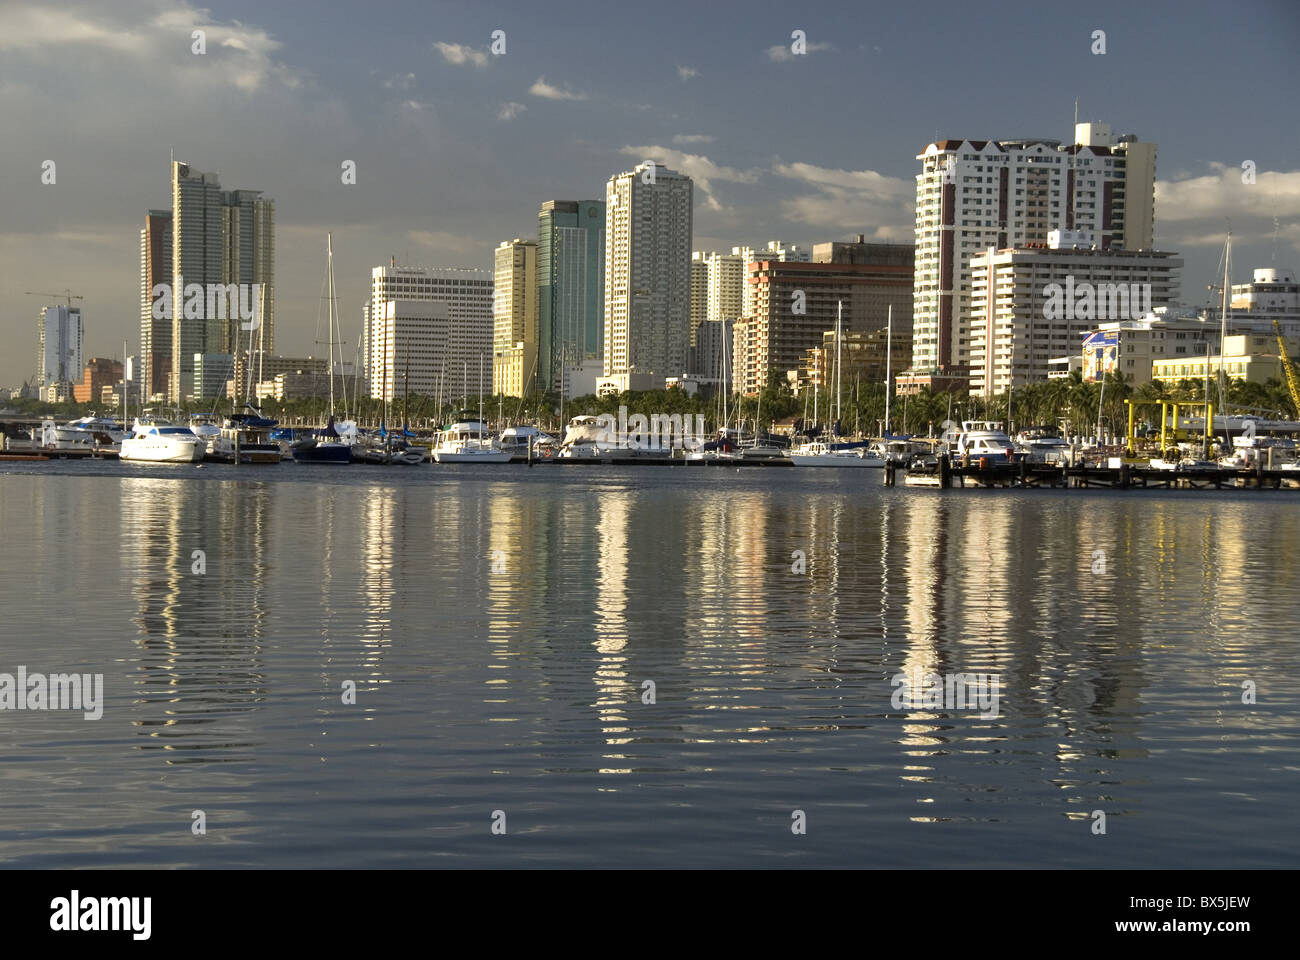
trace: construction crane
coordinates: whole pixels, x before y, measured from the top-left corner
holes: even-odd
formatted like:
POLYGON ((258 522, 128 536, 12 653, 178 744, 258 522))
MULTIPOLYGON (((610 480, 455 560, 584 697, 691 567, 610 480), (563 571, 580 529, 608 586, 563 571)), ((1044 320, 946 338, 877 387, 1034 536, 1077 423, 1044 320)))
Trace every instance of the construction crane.
POLYGON ((1273 323, 1279 350, 1279 355, 1292 401, 1296 409, 1297 416, 1300 416, 1300 378, 1291 359, 1277 318, 1273 318, 1273 323))
POLYGON ((84 296, 80 295, 71 295, 70 289, 66 289, 62 294, 56 293, 36 292, 26 291, 24 295, 29 295, 38 296, 55 299, 65 299, 70 310, 72 306, 71 300, 84 300, 84 296))

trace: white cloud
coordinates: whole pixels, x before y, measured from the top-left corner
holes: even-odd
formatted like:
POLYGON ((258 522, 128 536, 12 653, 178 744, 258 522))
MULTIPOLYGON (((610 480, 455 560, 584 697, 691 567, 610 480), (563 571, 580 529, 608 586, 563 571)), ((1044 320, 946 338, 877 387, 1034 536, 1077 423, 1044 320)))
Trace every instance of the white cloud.
POLYGON ((386 89, 395 89, 401 91, 406 91, 410 89, 414 83, 415 79, 415 73, 407 72, 409 73, 396 75, 388 78, 383 85, 386 89))
POLYGON ((714 135, 696 134, 680 134, 673 137, 673 143, 677 145, 687 145, 699 143, 712 143, 715 139, 714 135))
POLYGON ((74 7, 53 11, 40 4, 9 4, 0 6, 0 51, 40 58, 53 51, 65 52, 73 46, 79 70, 89 69, 95 61, 111 61, 125 54, 162 72, 172 71, 173 82, 212 86, 233 86, 249 94, 262 88, 273 79, 292 89, 303 82, 298 74, 273 58, 282 45, 264 30, 233 20, 226 24, 213 21, 209 11, 182 3, 171 4, 139 0, 126 6, 117 22, 97 4, 85 10, 74 7), (204 31, 205 54, 198 55, 193 52, 193 30, 204 31))
POLYGON ((526 105, 516 102, 510 101, 502 105, 498 112, 497 116, 499 120, 507 122, 514 120, 519 114, 527 110, 526 105))
POLYGON ((676 69, 680 80, 684 82, 698 76, 698 70, 692 67, 679 65, 676 69))
POLYGON ((835 49, 831 43, 806 43, 805 48, 806 54, 797 55, 793 53, 790 44, 773 45, 766 50, 766 57, 773 62, 786 62, 794 60, 798 56, 824 51, 831 51, 835 49))
POLYGON ((587 99, 587 94, 581 92, 555 86, 547 83, 544 76, 540 76, 536 82, 529 88, 529 93, 540 98, 562 101, 579 101, 587 99))
POLYGON ((752 184, 758 181, 761 171, 755 170, 742 170, 717 164, 705 156, 687 153, 659 145, 641 146, 623 146, 619 153, 637 158, 641 161, 651 160, 691 177, 697 190, 704 196, 706 205, 713 210, 721 212, 724 208, 714 194, 713 181, 752 184))
POLYGON ((471 64, 476 67, 486 67, 490 59, 486 52, 464 45, 437 41, 433 45, 448 63, 455 65, 471 64))
POLYGON ((1300 172, 1257 171, 1255 184, 1242 184, 1242 168, 1219 163, 1210 163, 1213 174, 1174 181, 1158 181, 1156 185, 1156 208, 1158 221, 1192 221, 1209 218, 1232 218, 1240 216, 1291 217, 1300 216, 1300 172))
POLYGON ((782 201, 782 210, 787 219, 819 226, 830 226, 870 233, 875 240, 907 241, 914 237, 913 208, 915 181, 886 176, 870 170, 857 171, 821 167, 803 162, 779 163, 773 165, 773 173, 801 183, 815 191, 782 201))

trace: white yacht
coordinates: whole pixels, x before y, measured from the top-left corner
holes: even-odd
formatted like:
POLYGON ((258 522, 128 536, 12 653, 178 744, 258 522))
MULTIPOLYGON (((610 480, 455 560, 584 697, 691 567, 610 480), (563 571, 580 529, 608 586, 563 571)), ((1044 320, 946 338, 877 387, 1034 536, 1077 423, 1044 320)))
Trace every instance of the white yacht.
POLYGON ((202 461, 206 455, 207 443, 187 427, 156 419, 138 418, 134 421, 132 434, 122 439, 119 456, 122 461, 177 463, 197 463, 202 461))
POLYGON ((1048 463, 1066 466, 1071 466, 1073 456, 1070 444, 1052 428, 1048 427, 1027 428, 1018 435, 1016 449, 1024 453, 1027 461, 1033 463, 1048 463))
POLYGON ((432 454, 437 463, 508 463, 512 457, 511 451, 497 447, 485 423, 478 419, 458 421, 439 433, 432 454))
POLYGON ((92 415, 71 421, 66 424, 54 427, 54 448, 59 449, 76 449, 85 448, 118 449, 121 442, 128 434, 124 424, 114 419, 92 415))
POLYGON ((865 467, 880 468, 885 465, 885 458, 865 447, 842 449, 832 449, 830 445, 821 441, 813 441, 801 445, 791 450, 789 457, 796 466, 841 467, 865 467))
POLYGON ((514 459, 523 460, 527 459, 531 442, 533 458, 537 460, 550 459, 559 445, 554 438, 533 426, 513 426, 504 430, 497 442, 499 448, 510 453, 514 459))
POLYGON ((1015 460, 1014 444, 1004 430, 1000 422, 988 421, 963 421, 961 431, 957 438, 953 453, 957 458, 968 457, 972 460, 985 459, 994 463, 1008 463, 1015 460))
POLYGON ((607 420, 590 415, 574 417, 567 425, 559 456, 568 459, 615 460, 632 458, 635 453, 625 442, 621 443, 609 428, 607 420))

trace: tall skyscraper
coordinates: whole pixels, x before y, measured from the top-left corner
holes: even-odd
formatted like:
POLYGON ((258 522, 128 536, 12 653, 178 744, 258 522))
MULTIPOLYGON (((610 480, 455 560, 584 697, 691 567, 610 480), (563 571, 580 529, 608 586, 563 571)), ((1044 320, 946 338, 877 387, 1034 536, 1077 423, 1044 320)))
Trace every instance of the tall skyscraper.
POLYGON ((431 393, 429 378, 436 377, 445 398, 468 396, 491 389, 493 325, 493 273, 471 268, 442 268, 398 267, 394 264, 372 268, 371 299, 363 314, 366 324, 362 337, 367 361, 366 375, 370 397, 394 399, 405 367, 406 331, 410 331, 411 392, 431 393), (484 376, 478 378, 481 361, 484 376))
POLYGON ((1057 229, 1090 231, 1100 248, 1150 249, 1153 244, 1155 145, 1138 141, 1135 135, 1115 137, 1105 123, 1077 123, 1073 144, 1063 145, 1057 140, 942 140, 929 144, 919 157, 923 171, 917 176, 914 355, 912 371, 905 378, 913 387, 964 388, 971 363, 970 328, 970 257, 989 249, 1020 248, 1030 243, 1046 243, 1048 232, 1057 229))
POLYGON ((649 161, 609 179, 606 192, 607 234, 605 258, 604 377, 620 378, 630 385, 633 375, 661 379, 686 373, 690 343, 690 277, 693 201, 692 179, 649 161))
MULTIPOLYGON (((260 197, 261 191, 237 190, 223 193, 217 173, 203 173, 183 162, 172 162, 172 251, 171 280, 181 288, 173 290, 170 398, 176 404, 195 394, 194 356, 233 353, 240 322, 239 316, 222 318, 210 306, 205 292, 212 286, 233 284, 266 285, 264 322, 269 325, 259 338, 264 350, 274 350, 274 201, 260 197), (205 290, 203 309, 186 309, 185 290, 196 284, 205 290)), ((255 291, 249 298, 256 310, 261 296, 255 291)))
POLYGON ((550 201, 542 204, 538 219, 537 264, 538 309, 538 380, 544 390, 560 389, 564 366, 581 366, 584 360, 601 359, 603 338, 606 207, 604 200, 550 201))
POLYGON ((82 352, 83 330, 81 308, 62 305, 44 307, 38 317, 38 351, 35 383, 42 391, 43 399, 45 388, 65 386, 70 399, 72 383, 82 380, 82 352))
POLYGON ((168 395, 172 357, 172 318, 154 319, 152 291, 157 284, 170 285, 172 276, 172 216, 170 210, 149 210, 141 233, 141 329, 140 334, 141 368, 138 375, 140 395, 146 403, 155 395, 168 395))
POLYGON ((495 252, 493 363, 493 393, 521 398, 532 392, 537 381, 538 323, 537 243, 518 239, 500 243, 495 252))

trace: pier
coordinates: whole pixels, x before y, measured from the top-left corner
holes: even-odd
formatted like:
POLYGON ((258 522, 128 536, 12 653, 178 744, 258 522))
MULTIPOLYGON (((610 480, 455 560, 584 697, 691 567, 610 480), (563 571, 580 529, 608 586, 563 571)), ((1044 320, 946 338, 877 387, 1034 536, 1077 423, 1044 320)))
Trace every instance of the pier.
POLYGON ((1266 469, 1262 463, 1255 468, 1195 467, 1172 469, 1157 469, 1135 463, 1122 463, 1118 466, 1063 465, 1050 463, 1006 462, 975 462, 955 465, 943 456, 936 467, 919 470, 906 470, 894 464, 884 466, 884 484, 892 487, 902 472, 905 485, 936 487, 942 489, 973 487, 989 488, 1156 489, 1300 489, 1300 470, 1266 469))

